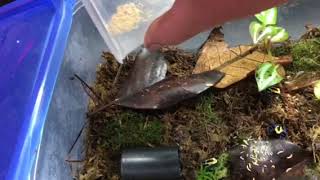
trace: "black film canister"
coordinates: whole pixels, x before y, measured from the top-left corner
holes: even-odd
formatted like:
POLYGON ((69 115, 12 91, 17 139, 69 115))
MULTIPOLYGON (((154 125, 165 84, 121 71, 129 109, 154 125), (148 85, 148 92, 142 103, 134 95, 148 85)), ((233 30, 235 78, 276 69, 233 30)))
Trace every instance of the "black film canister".
POLYGON ((121 161, 121 176, 122 180, 178 180, 182 179, 181 168, 180 156, 180 152, 178 147, 163 147, 159 148, 144 148, 132 149, 124 150, 122 154, 121 161))

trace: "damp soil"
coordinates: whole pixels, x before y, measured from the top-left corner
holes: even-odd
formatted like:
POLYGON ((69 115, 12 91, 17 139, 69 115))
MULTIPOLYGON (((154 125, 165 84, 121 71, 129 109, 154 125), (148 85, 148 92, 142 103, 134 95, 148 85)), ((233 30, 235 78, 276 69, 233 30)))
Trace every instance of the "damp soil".
MULTIPOLYGON (((84 169, 79 179, 98 179, 115 180, 120 179, 120 161, 121 151, 126 148, 137 147, 173 146, 177 145, 181 148, 184 179, 190 180, 196 179, 196 174, 202 162, 209 158, 216 157, 238 144, 241 140, 249 138, 256 139, 268 139, 266 130, 273 123, 285 126, 288 132, 287 139, 305 148, 310 147, 312 140, 310 132, 313 127, 320 126, 320 104, 314 97, 312 87, 299 90, 292 93, 284 93, 278 94, 271 91, 258 92, 254 77, 250 77, 223 90, 212 88, 195 98, 183 102, 168 110, 156 111, 136 111, 115 106, 111 106, 105 110, 88 117, 89 124, 87 138, 87 156, 84 169)), ((104 62, 97 69, 97 78, 93 88, 99 98, 99 102, 91 100, 89 107, 89 112, 94 111, 102 105, 111 102, 116 96, 121 84, 126 78, 134 60, 134 56, 129 56, 123 67, 117 82, 113 82, 120 67, 110 53, 103 53, 104 62)), ((170 65, 167 76, 182 76, 191 74, 196 63, 197 55, 172 48, 163 49, 165 56, 170 65)), ((293 74, 296 69, 291 67, 289 73, 293 74)))

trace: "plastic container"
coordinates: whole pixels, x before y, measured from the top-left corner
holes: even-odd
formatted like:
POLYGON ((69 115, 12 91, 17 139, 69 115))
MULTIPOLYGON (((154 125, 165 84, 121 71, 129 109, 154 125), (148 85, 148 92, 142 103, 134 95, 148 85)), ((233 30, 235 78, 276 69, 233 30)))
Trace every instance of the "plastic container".
MULTIPOLYGON (((71 158, 67 156, 70 148, 77 136, 86 118, 88 98, 78 82, 68 79, 76 73, 89 84, 94 84, 96 66, 100 63, 101 51, 109 51, 103 40, 83 6, 75 7, 72 28, 69 38, 67 38, 67 32, 71 23, 71 1, 53 0, 17 0, 10 5, 0 7, 0 67, 1 71, 0 98, 0 110, 2 114, 0 121, 0 135, 1 140, 0 149, 0 179, 14 179, 9 174, 26 179, 30 174, 35 175, 29 179, 52 180, 72 180, 73 171, 65 160, 69 158, 73 160, 82 160, 78 155, 84 152, 82 145, 83 141, 79 141, 73 152, 71 158), (29 63, 23 62, 21 66, 17 66, 17 57, 19 53, 16 48, 17 37, 21 37, 19 42, 26 47, 22 38, 35 37, 36 44, 40 43, 27 59, 29 63), (35 108, 35 95, 39 94, 39 84, 43 84, 43 97, 38 99, 38 108, 35 108), (46 113, 53 88, 59 69, 60 70, 48 113, 46 113), (33 33, 27 32, 27 28, 20 29, 21 24, 31 23, 29 28, 37 30, 33 33), (64 48, 64 44, 68 39, 68 44, 65 53, 62 66, 60 69, 61 58, 64 48), (44 18, 52 19, 49 28, 47 23, 43 20, 38 23, 34 22, 44 18), (45 26, 48 30, 44 33, 39 33, 45 26), (37 112, 33 117, 31 122, 30 112, 37 112), (17 157, 25 157, 25 160, 17 161, 17 157), (36 171, 30 173, 32 163, 36 171), (11 43, 4 40, 12 36, 11 43), (41 144, 39 149, 38 142, 41 137, 41 144), (38 57, 42 53, 46 58, 38 57), (21 143, 26 145, 23 151, 21 143), (16 65, 16 70, 12 71, 16 65), (37 152, 40 152, 36 157, 37 152)), ((320 12, 319 14, 320 1, 308 0, 292 0, 292 6, 283 7, 280 24, 287 28, 293 37, 297 37, 305 31, 303 24, 312 23, 319 26, 320 12)), ((246 42, 251 42, 248 32, 248 25, 250 21, 247 19, 226 24, 223 29, 229 42, 234 44, 246 42)), ((188 49, 195 49, 207 38, 204 34, 202 39, 196 38, 188 44, 188 49)), ((73 162, 72 166, 79 166, 73 162)))
POLYGON ((96 69, 101 60, 101 51, 109 51, 103 40, 88 14, 80 1, 76 3, 73 8, 73 14, 72 27, 69 34, 67 45, 65 49, 64 57, 57 80, 44 127, 42 139, 39 152, 39 156, 36 161, 32 179, 41 180, 74 180, 76 175, 78 175, 78 170, 81 169, 81 162, 77 163, 68 163, 65 159, 82 161, 85 157, 84 138, 87 131, 84 131, 71 152, 69 153, 71 147, 78 135, 86 120, 86 115, 89 99, 78 80, 71 80, 70 78, 77 74, 85 81, 92 85, 95 79, 96 69))
MULTIPOLYGON (((83 160, 84 154, 84 139, 80 138, 70 157, 68 152, 72 144, 76 138, 81 128, 86 120, 86 114, 88 101, 88 97, 78 81, 72 81, 69 79, 75 73, 91 85, 94 83, 96 67, 101 62, 101 51, 109 51, 104 41, 91 18, 84 7, 80 6, 74 8, 74 14, 72 28, 69 37, 68 44, 66 49, 63 63, 60 71, 47 117, 42 139, 39 157, 37 164, 37 170, 35 179, 46 180, 74 180, 72 175, 77 174, 76 169, 80 167, 79 163, 72 163, 70 164, 65 161, 68 157, 71 160, 83 160)), ((295 38, 305 31, 303 25, 307 22, 319 25, 320 13, 319 14, 320 1, 308 0, 292 0, 292 6, 282 7, 280 24, 284 26, 290 33, 295 38)), ((229 23, 224 26, 224 31, 229 43, 234 45, 245 42, 251 42, 248 30, 248 26, 251 18, 243 20, 229 23)), ((197 37, 187 43, 181 48, 193 49, 197 49, 207 37, 205 33, 201 37, 197 37)), ((85 132, 81 137, 85 137, 85 132)))
MULTIPOLYGON (((78 173, 74 170, 80 165, 77 163, 72 163, 72 169, 69 164, 65 162, 66 158, 73 160, 83 160, 84 145, 84 140, 81 138, 74 149, 71 156, 68 156, 68 152, 72 144, 76 138, 82 126, 86 120, 86 115, 88 99, 79 82, 70 80, 74 73, 77 74, 89 84, 94 84, 96 67, 101 61, 101 51, 109 51, 104 41, 91 18, 83 7, 80 5, 74 8, 74 14, 72 28, 70 33, 67 47, 65 52, 64 61, 61 68, 46 121, 42 139, 39 157, 37 164, 37 170, 35 179, 46 180, 73 180, 72 175, 78 173)), ((306 23, 313 23, 320 26, 320 15, 319 11, 320 5, 320 1, 310 0, 291 0, 292 4, 282 8, 280 24, 286 28, 295 39, 306 30, 302 26, 306 23)), ((249 19, 229 23, 224 26, 224 31, 229 43, 235 45, 246 42, 252 43, 248 31, 249 19)), ((193 49, 197 49, 207 37, 205 33, 186 43, 182 48, 193 49)), ((85 137, 85 130, 82 136, 85 137)))
POLYGON ((174 1, 175 0, 82 0, 88 12, 103 38, 108 46, 110 50, 115 56, 117 60, 121 63, 125 56, 132 51, 143 44, 144 35, 147 29, 154 19, 161 15, 171 7, 174 1))
POLYGON ((68 35, 71 25, 73 0, 17 0, 0 7, 0 70, 1 74, 0 79, 0 110, 1 114, 0 127, 0 136, 1 140, 0 149, 0 179, 25 179, 31 177, 31 172, 37 157, 47 112, 56 80, 61 64, 68 35))

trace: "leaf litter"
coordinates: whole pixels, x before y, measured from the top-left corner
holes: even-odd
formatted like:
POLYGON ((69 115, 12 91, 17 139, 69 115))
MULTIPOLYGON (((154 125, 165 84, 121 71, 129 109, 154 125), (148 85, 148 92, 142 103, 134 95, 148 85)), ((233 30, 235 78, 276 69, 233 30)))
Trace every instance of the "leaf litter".
POLYGON ((143 49, 141 49, 141 50, 137 55, 134 63, 133 66, 130 71, 129 77, 123 82, 119 92, 118 97, 123 97, 131 95, 138 92, 142 90, 146 87, 148 87, 164 79, 166 76, 168 68, 167 63, 164 58, 160 53, 156 53, 150 54, 147 50, 143 49))
POLYGON ((219 28, 213 30, 209 39, 202 48, 199 53, 199 58, 195 67, 193 73, 199 73, 215 69, 220 71, 226 74, 224 78, 214 87, 219 88, 225 88, 248 77, 251 73, 255 71, 257 67, 265 62, 270 61, 275 63, 279 62, 285 64, 292 62, 291 56, 275 57, 270 57, 265 53, 260 51, 258 46, 245 45, 241 45, 236 47, 229 48, 227 43, 224 40, 224 35, 219 28))
POLYGON ((125 107, 136 109, 164 109, 175 105, 182 101, 196 96, 213 86, 223 78, 224 74, 214 70, 182 77, 175 77, 165 78, 167 70, 166 62, 161 54, 157 52, 150 53, 143 49, 142 53, 139 54, 136 59, 128 80, 123 83, 122 92, 120 91, 120 97, 114 101, 114 104, 125 107))
MULTIPOLYGON (((121 149, 134 146, 146 146, 151 147, 169 145, 179 145, 181 149, 181 157, 183 165, 183 174, 186 180, 196 179, 197 172, 202 162, 209 158, 215 157, 241 144, 243 139, 268 139, 266 129, 272 124, 284 124, 288 132, 288 140, 298 145, 303 149, 307 149, 312 145, 316 146, 320 139, 318 136, 311 136, 315 126, 320 126, 319 104, 314 98, 312 87, 308 87, 289 93, 276 94, 270 91, 258 92, 254 77, 250 76, 224 89, 209 89, 200 96, 184 101, 179 105, 166 110, 158 111, 133 111, 116 106, 111 106, 105 110, 89 117, 89 125, 87 145, 87 157, 85 167, 82 173, 82 177, 91 176, 92 171, 97 173, 99 179, 115 180, 120 179, 119 170, 120 155, 121 149), (123 139, 134 133, 134 139, 128 140, 123 139), (121 127, 131 127, 122 132, 121 127), (144 143, 138 140, 145 136, 144 143), (113 133, 108 133, 113 126, 113 133), (136 122, 129 125, 128 122, 136 122)), ((128 78, 128 73, 134 62, 134 57, 130 55, 120 75, 119 82, 113 88, 112 83, 119 67, 112 55, 104 53, 104 62, 97 68, 97 79, 94 86, 94 91, 104 103, 112 102, 120 87, 121 82, 128 78)), ((164 56, 168 63, 167 77, 183 77, 191 75, 195 66, 198 55, 187 52, 174 48, 169 47, 163 49, 164 56)), ((100 107, 90 101, 89 113, 100 107)), ((313 147, 317 159, 319 152, 313 147)))
POLYGON ((308 86, 312 86, 316 84, 319 80, 320 82, 320 72, 301 72, 297 74, 296 73, 295 77, 294 77, 290 79, 285 82, 284 83, 284 88, 288 91, 293 91, 308 87, 308 86))
POLYGON ((125 107, 136 109, 163 109, 171 107, 175 105, 184 100, 194 97, 208 89, 213 86, 223 78, 224 74, 214 70, 212 71, 204 72, 200 74, 195 74, 185 77, 169 78, 156 83, 151 86, 146 88, 131 95, 115 100, 115 104, 125 107))

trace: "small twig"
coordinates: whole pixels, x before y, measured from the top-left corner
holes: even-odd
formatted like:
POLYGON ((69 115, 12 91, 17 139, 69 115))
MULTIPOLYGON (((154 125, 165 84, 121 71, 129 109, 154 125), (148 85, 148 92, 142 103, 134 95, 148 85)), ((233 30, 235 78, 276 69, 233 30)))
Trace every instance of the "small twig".
POLYGON ((317 163, 316 152, 315 144, 313 140, 312 144, 312 148, 313 154, 314 163, 317 163))
POLYGON ((82 133, 88 123, 88 121, 86 121, 81 128, 76 138, 73 143, 68 152, 68 156, 69 156, 76 144, 81 136, 82 133))
POLYGON ((88 116, 89 118, 94 115, 106 109, 107 108, 113 106, 111 105, 115 105, 115 101, 113 101, 99 108, 94 111, 87 114, 87 118, 88 116))
POLYGON ((98 104, 102 104, 100 103, 102 102, 100 97, 95 93, 94 89, 90 86, 81 78, 76 74, 74 74, 74 77, 80 81, 83 88, 86 93, 94 102, 98 102, 98 104))
POLYGON ((148 124, 148 119, 150 118, 146 117, 146 120, 144 124, 143 129, 147 129, 146 128, 148 124))
POLYGON ((121 73, 123 68, 123 64, 120 64, 119 68, 118 69, 117 73, 114 80, 112 84, 113 87, 117 84, 121 73))
POLYGON ((246 51, 241 54, 238 55, 225 63, 216 69, 216 70, 220 70, 238 61, 238 60, 247 56, 254 52, 254 51, 258 49, 258 45, 256 45, 250 48, 250 49, 246 51))
MULTIPOLYGON (((115 103, 117 100, 117 99, 99 108, 94 111, 87 114, 88 117, 90 117, 106 109, 107 108, 113 106, 111 105, 115 105, 115 103)), ((121 64, 118 70, 115 78, 113 82, 113 86, 115 86, 117 83, 119 79, 121 72, 123 68, 123 64, 121 64)), ((139 52, 137 52, 137 54, 135 56, 135 61, 138 57, 139 52)), ((127 59, 130 57, 128 56, 125 58, 127 59)))
POLYGON ((289 56, 282 56, 282 58, 280 59, 275 60, 275 63, 283 65, 288 65, 292 63, 293 61, 291 57, 289 56))
MULTIPOLYGON (((234 55, 239 56, 239 54, 235 51, 232 49, 229 50, 234 54, 234 55)), ((242 54, 240 46, 239 45, 240 55, 241 55, 242 54)))
POLYGON ((90 86, 81 78, 76 74, 74 74, 75 78, 76 78, 87 88, 92 91, 92 93, 96 95, 97 96, 93 89, 90 87, 92 86, 90 86))

